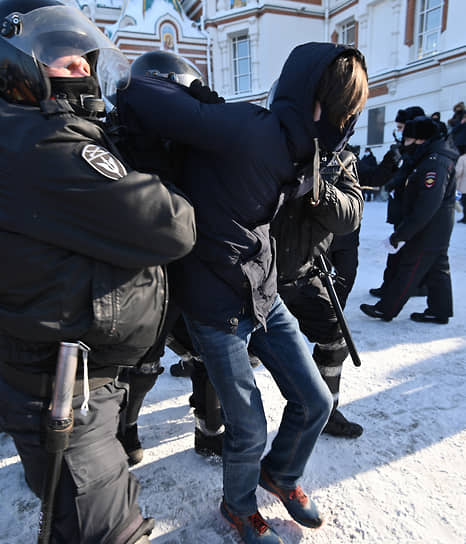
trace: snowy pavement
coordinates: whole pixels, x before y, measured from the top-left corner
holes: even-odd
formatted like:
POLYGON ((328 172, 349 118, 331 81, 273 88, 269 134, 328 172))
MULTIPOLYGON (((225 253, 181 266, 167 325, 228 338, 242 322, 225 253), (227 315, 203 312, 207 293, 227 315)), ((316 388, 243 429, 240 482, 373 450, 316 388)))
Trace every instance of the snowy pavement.
MULTIPOLYGON (((386 257, 382 242, 392 230, 385 222, 385 202, 366 203, 361 234, 360 263, 356 283, 347 305, 346 315, 362 360, 361 368, 354 367, 348 357, 344 368, 341 392, 341 408, 344 415, 364 425, 364 433, 357 441, 322 436, 304 474, 302 487, 314 497, 326 517, 326 524, 318 530, 307 529, 294 523, 277 499, 259 488, 258 499, 261 512, 288 544, 306 543, 321 544, 377 543, 384 544, 466 544, 466 471, 464 457, 466 434, 466 272, 466 224, 455 224, 450 252, 456 315, 448 325, 420 324, 408 320, 411 311, 424 311, 425 301, 421 298, 412 298, 397 318, 388 323, 366 317, 359 309, 361 302, 374 303, 375 299, 368 294, 368 288, 379 286, 386 257)), ((164 544, 207 544, 238 543, 239 539, 217 512, 221 494, 221 461, 198 457, 192 448, 194 420, 187 402, 191 389, 190 379, 172 377, 167 369, 178 359, 169 351, 164 359, 166 370, 146 399, 140 418, 140 433, 145 451, 144 462, 133 469, 142 484, 140 503, 144 513, 157 519, 151 543, 164 544)), ((39 503, 26 486, 12 440, 0 434, 0 544, 31 543, 35 541, 39 503)), ((270 441, 278 428, 283 402, 273 381, 262 366, 256 370, 256 379, 261 389, 268 418, 270 441)))

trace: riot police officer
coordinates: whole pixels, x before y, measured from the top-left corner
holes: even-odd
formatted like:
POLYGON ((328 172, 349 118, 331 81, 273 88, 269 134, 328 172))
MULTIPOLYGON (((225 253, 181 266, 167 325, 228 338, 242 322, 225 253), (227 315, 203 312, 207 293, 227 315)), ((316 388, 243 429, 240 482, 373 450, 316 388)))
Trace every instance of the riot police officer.
MULTIPOLYGON (((127 454, 130 466, 139 463, 143 457, 143 451, 138 432, 137 419, 145 396, 154 385, 158 376, 163 371, 160 362, 166 340, 179 355, 195 360, 192 371, 193 394, 190 399, 195 415, 196 422, 195 433, 195 450, 199 453, 207 455, 221 453, 223 429, 219 402, 209 381, 203 364, 195 354, 179 308, 170 300, 162 334, 160 335, 158 345, 152 350, 150 361, 125 371, 123 378, 129 385, 129 398, 121 423, 119 437, 127 454)), ((148 131, 142 131, 137 119, 133 114, 123 95, 119 95, 118 106, 110 117, 107 129, 113 135, 117 134, 116 142, 120 150, 132 165, 139 170, 159 173, 163 179, 176 185, 183 169, 185 147, 155 135, 148 131)), ((137 58, 131 65, 131 76, 138 78, 144 77, 164 79, 203 102, 210 103, 224 103, 223 99, 204 85, 203 76, 194 65, 179 55, 165 51, 150 51, 137 58)), ((170 288, 173 296, 173 284, 170 288)))
POLYGON ((189 252, 195 242, 194 210, 184 197, 164 185, 157 176, 132 171, 102 129, 97 117, 104 113, 103 97, 112 101, 117 88, 127 85, 130 67, 122 54, 80 11, 53 0, 1 0, 0 7, 0 103, 2 122, 0 162, 0 242, 3 254, 9 256, 0 272, 0 429, 13 436, 30 488, 40 497, 48 462, 41 432, 53 388, 57 352, 60 342, 81 340, 90 347, 87 378, 86 368, 79 368, 73 398, 74 427, 61 469, 51 535, 53 543, 113 543, 130 544, 147 542, 154 520, 143 519, 137 503, 139 483, 128 471, 125 454, 116 437, 118 415, 125 402, 126 388, 116 379, 119 367, 137 365, 155 343, 162 324, 166 303, 166 279, 162 265, 189 252))

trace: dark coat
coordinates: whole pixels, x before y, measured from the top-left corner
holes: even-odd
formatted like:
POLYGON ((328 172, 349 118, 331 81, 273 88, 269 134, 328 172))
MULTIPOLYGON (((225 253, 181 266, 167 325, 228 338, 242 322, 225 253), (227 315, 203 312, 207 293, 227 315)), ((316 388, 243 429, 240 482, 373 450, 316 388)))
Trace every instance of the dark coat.
POLYGON ((466 123, 459 122, 453 129, 451 133, 451 136, 455 145, 458 149, 461 148, 466 148, 466 123))
POLYGON ((454 210, 456 194, 455 163, 458 157, 458 152, 446 141, 441 138, 421 144, 413 158, 414 168, 407 180, 403 195, 403 207, 402 214, 403 218, 393 234, 397 241, 407 241, 417 249, 436 251, 448 248, 454 221, 454 210))
POLYGON ((101 365, 134 365, 155 341, 162 320, 166 298, 166 282, 162 265, 186 254, 195 242, 194 211, 184 198, 161 183, 157 177, 130 170, 99 126, 70 112, 68 104, 55 101, 56 114, 44 112, 35 107, 15 105, 0 100, 0 111, 3 129, 0 144, 0 248, 4 258, 0 273, 0 360, 8 362, 27 362, 43 360, 56 352, 59 341, 82 340, 91 347, 90 363, 101 365), (82 157, 86 146, 98 151, 93 166, 82 157), (107 172, 116 169, 115 179, 111 179, 98 170, 106 159, 107 172), (105 158, 100 151, 113 153, 105 158))
POLYGON ((269 224, 283 200, 297 190, 295 162, 309 160, 313 153, 313 137, 317 135, 312 119, 315 87, 323 71, 346 48, 329 44, 307 44, 294 49, 284 67, 277 89, 277 98, 271 111, 249 103, 219 104, 200 103, 172 82, 151 77, 135 78, 127 90, 119 94, 119 110, 123 124, 127 126, 134 118, 141 130, 190 146, 179 186, 195 206, 198 240, 192 253, 172 266, 170 281, 175 284, 175 301, 187 315, 194 319, 227 330, 234 330, 240 317, 250 315, 263 325, 276 295, 276 273, 274 251, 270 240, 269 224))

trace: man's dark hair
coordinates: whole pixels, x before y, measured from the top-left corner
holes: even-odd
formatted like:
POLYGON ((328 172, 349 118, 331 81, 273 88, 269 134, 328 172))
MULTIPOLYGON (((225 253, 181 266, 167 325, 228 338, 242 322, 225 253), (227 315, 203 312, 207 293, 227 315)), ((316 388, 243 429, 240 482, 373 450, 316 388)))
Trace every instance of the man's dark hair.
POLYGON ((349 118, 362 110, 366 102, 368 95, 368 84, 367 73, 361 61, 354 55, 339 55, 327 68, 324 72, 320 80, 316 94, 316 98, 327 112, 330 122, 335 126, 341 129, 349 118))

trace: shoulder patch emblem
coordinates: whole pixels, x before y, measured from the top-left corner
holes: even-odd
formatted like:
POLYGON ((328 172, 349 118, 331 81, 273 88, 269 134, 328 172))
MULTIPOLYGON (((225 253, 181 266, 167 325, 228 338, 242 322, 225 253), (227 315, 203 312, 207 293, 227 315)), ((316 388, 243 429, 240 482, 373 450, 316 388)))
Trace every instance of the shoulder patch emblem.
POLYGON ((426 188, 430 188, 434 186, 436 181, 437 176, 437 172, 427 172, 424 179, 424 184, 426 188))
POLYGON ((127 175, 126 168, 114 155, 104 148, 93 144, 87 144, 82 150, 81 154, 85 161, 93 168, 101 174, 106 177, 113 180, 117 180, 127 175))

